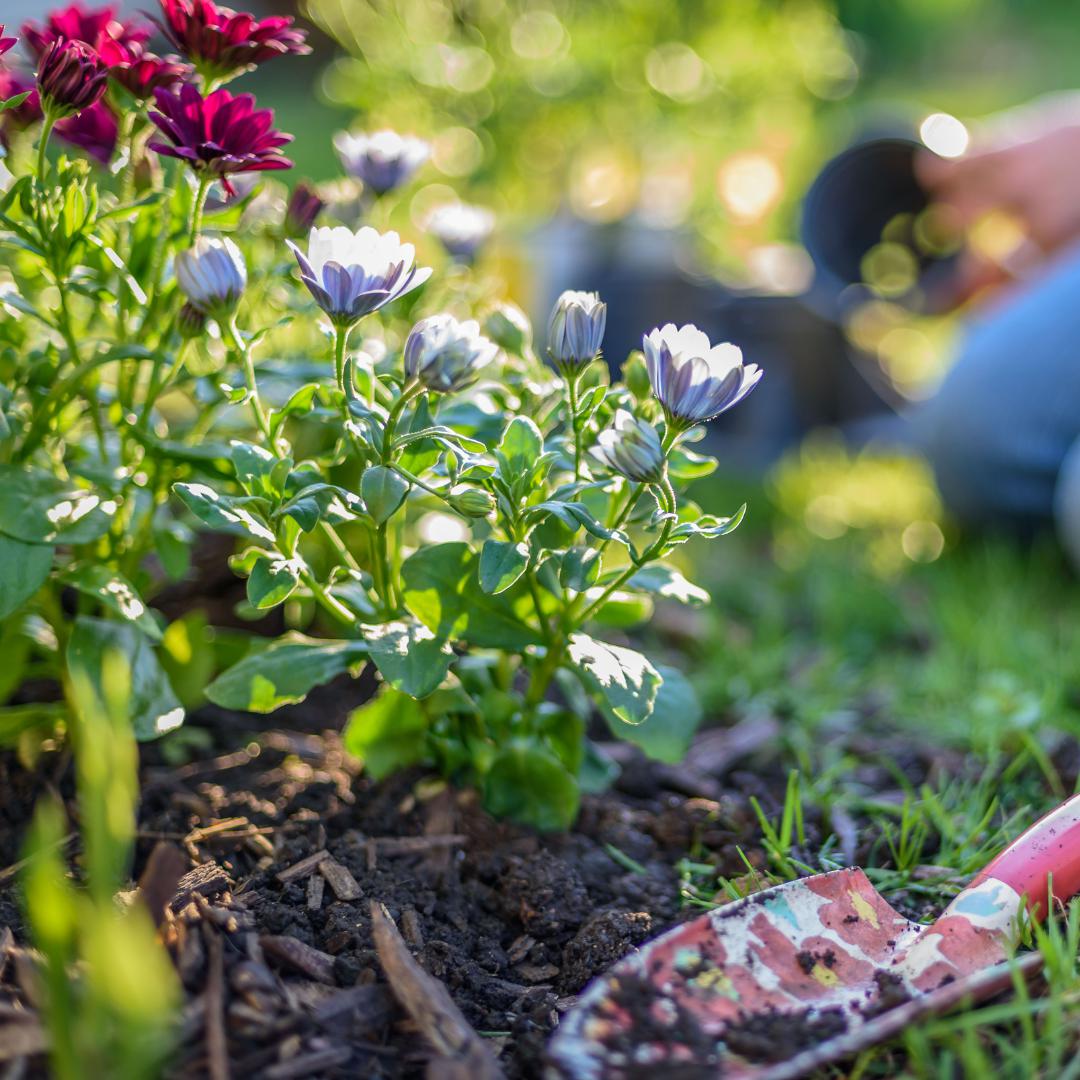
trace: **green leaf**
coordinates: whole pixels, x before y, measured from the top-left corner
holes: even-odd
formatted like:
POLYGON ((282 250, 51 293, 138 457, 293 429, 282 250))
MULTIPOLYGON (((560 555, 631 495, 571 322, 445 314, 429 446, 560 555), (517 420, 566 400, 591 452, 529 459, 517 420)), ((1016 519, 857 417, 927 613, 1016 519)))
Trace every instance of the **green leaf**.
POLYGON ((506 482, 511 482, 530 471, 544 452, 544 440, 537 425, 527 416, 517 416, 510 421, 504 431, 496 452, 500 475, 506 482))
POLYGON ((576 780, 555 755, 537 744, 519 740, 510 743, 497 753, 485 777, 483 788, 485 808, 494 815, 545 831, 554 831, 568 829, 577 817, 580 801, 580 794, 576 780))
POLYGON ((582 502, 558 500, 553 499, 542 502, 530 507, 526 511, 526 517, 541 517, 547 514, 553 515, 573 532, 582 527, 593 536, 605 540, 613 540, 628 546, 630 542, 628 536, 620 530, 609 529, 599 523, 582 502))
POLYGON ((619 590, 611 594, 591 617, 592 621, 604 626, 624 629, 639 625, 652 617, 654 605, 650 597, 619 590))
POLYGON ((133 623, 78 617, 69 640, 67 651, 67 664, 73 674, 80 673, 86 677, 100 699, 108 700, 107 688, 103 684, 103 660, 109 652, 121 653, 130 669, 131 686, 128 705, 136 738, 141 741, 154 739, 177 728, 184 721, 184 709, 177 698, 159 661, 149 638, 133 623))
POLYGON ((702 718, 702 707, 692 686, 679 669, 661 665, 658 670, 663 680, 655 699, 652 712, 645 721, 637 725, 625 725, 608 719, 609 725, 617 736, 639 746, 649 758, 670 764, 678 764, 684 757, 702 718))
POLYGON ((582 593, 596 583, 602 566, 602 555, 598 549, 581 546, 574 546, 567 550, 560 560, 559 580, 564 587, 582 593))
POLYGON ((261 555, 255 559, 247 579, 246 594, 253 607, 260 610, 269 609, 283 602, 292 594, 299 584, 304 565, 300 559, 287 559, 277 553, 261 555))
POLYGON ((581 765, 578 772, 578 782, 581 792, 588 794, 602 794, 608 790, 620 773, 620 767, 591 740, 585 738, 581 765))
POLYGON ((154 641, 161 641, 162 633, 158 621, 146 606, 133 585, 125 577, 101 564, 94 563, 73 567, 60 576, 61 581, 86 595, 93 597, 121 618, 137 627, 154 641))
POLYGON ((481 553, 479 565, 479 579, 482 590, 486 593, 496 595, 511 587, 522 575, 528 567, 529 557, 529 546, 523 542, 517 544, 489 539, 484 543, 481 553))
POLYGON ((671 599, 693 606, 701 606, 708 603, 711 599, 708 592, 686 579, 679 570, 667 564, 653 563, 636 572, 624 585, 627 590, 648 592, 666 599, 671 599))
POLYGON ((650 715, 661 680, 660 675, 646 657, 632 650, 598 641, 578 632, 569 639, 568 658, 588 686, 600 695, 606 709, 628 724, 640 724, 650 715))
POLYGON ((428 722, 422 707, 410 696, 391 689, 386 689, 373 700, 350 713, 342 740, 347 751, 363 761, 366 770, 376 781, 401 768, 424 760, 426 756, 425 738, 428 728, 428 722))
POLYGON ((78 544, 93 541, 108 531, 117 508, 115 501, 103 498, 92 491, 77 487, 44 471, 5 464, 0 466, 0 533, 28 543, 53 543, 78 544))
POLYGON ((237 478, 248 494, 274 498, 280 496, 282 488, 282 473, 287 473, 293 465, 288 459, 279 459, 262 447, 238 440, 230 442, 231 457, 236 473, 237 478))
POLYGON ((4 100, 0 100, 0 113, 9 109, 13 109, 18 107, 24 103, 30 95, 31 91, 28 90, 17 94, 4 100))
POLYGON ((678 524, 671 532, 670 539, 672 543, 681 543, 694 536, 710 539, 728 534, 738 527, 745 515, 746 507, 745 503, 735 514, 727 518, 718 518, 712 515, 704 515, 696 521, 689 521, 678 524))
POLYGON ((238 499, 219 494, 204 484, 176 483, 173 489, 192 513, 201 520, 215 528, 230 532, 242 531, 260 539, 273 543, 277 538, 265 523, 251 513, 245 504, 262 504, 264 500, 252 499, 238 499))
POLYGON ((65 702, 43 702, 4 707, 0 709, 0 747, 15 747, 25 732, 40 729, 51 729, 60 721, 68 719, 68 711, 65 702))
POLYGON ((425 626, 419 623, 398 621, 364 628, 364 639, 369 648, 371 657, 385 681, 396 690, 417 698, 423 698, 434 692, 444 680, 454 656, 448 644, 438 638, 425 626))
POLYGON ((0 536, 0 618, 5 618, 14 612, 33 595, 48 577, 53 561, 54 549, 51 545, 25 543, 6 536, 0 536))
POLYGON ((409 490, 409 483, 393 469, 387 466, 378 465, 365 469, 361 479, 361 494, 368 513, 376 524, 381 524, 388 520, 402 504, 409 490))
POLYGON ((284 705, 303 701, 310 690, 329 681, 355 666, 367 656, 367 646, 361 641, 311 639, 295 632, 283 636, 271 647, 249 655, 223 673, 207 687, 206 694, 211 701, 224 708, 260 713, 269 713, 284 705))
POLYGON ((669 452, 668 460, 670 476, 675 480, 682 481, 690 481, 706 477, 712 474, 718 466, 718 462, 715 458, 699 454, 681 445, 669 452))
POLYGON ((442 640, 464 639, 478 646, 518 650, 540 643, 540 634, 518 617, 506 594, 497 598, 483 593, 478 582, 478 556, 462 541, 422 547, 404 562, 401 573, 404 586, 404 601, 409 610, 442 640))

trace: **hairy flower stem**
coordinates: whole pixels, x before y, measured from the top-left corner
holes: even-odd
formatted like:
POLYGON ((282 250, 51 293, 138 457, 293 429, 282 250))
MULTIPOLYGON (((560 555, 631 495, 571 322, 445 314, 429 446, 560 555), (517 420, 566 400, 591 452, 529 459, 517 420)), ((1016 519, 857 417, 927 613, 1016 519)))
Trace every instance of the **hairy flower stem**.
POLYGON ((333 525, 325 521, 319 521, 320 529, 330 544, 338 558, 352 570, 360 573, 362 569, 333 525))
POLYGON ((233 348, 238 355, 241 361, 254 416, 259 430, 266 442, 269 449, 273 450, 274 442, 267 415, 262 405, 258 391, 254 366, 249 346, 243 339, 236 324, 235 318, 230 318, 225 328, 233 348))
POLYGON ((388 465, 392 463, 395 436, 397 425, 406 406, 422 392, 422 386, 416 382, 412 382, 405 385, 400 396, 390 409, 384 430, 382 458, 383 464, 388 465))
POLYGON ((37 177, 40 182, 44 183, 48 166, 47 149, 50 137, 57 118, 48 110, 45 114, 39 139, 37 163, 37 177))
POLYGON ((582 447, 582 433, 578 416, 580 371, 575 372, 567 371, 564 375, 564 383, 569 411, 573 437, 574 451, 574 475, 575 481, 580 481, 581 477, 582 447))
POLYGON ((603 592, 578 615, 575 620, 579 625, 583 625, 603 606, 613 593, 623 586, 637 571, 660 555, 665 547, 675 523, 676 495, 666 475, 661 482, 655 485, 667 517, 659 537, 645 552, 631 562, 629 566, 605 588, 603 592))
POLYGON ((204 210, 208 195, 211 182, 211 177, 206 172, 200 172, 198 186, 193 206, 189 232, 189 241, 192 245, 200 234, 204 210))

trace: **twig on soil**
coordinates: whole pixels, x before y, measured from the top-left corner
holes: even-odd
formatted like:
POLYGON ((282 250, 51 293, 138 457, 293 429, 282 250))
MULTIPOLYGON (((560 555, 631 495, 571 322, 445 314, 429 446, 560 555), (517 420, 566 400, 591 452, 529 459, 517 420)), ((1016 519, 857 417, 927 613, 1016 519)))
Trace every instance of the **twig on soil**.
POLYGON ((259 935, 259 944, 268 956, 297 970, 315 981, 335 986, 334 971, 334 958, 330 955, 306 944, 295 938, 281 935, 259 935))
POLYGON ((158 843, 152 851, 138 885, 138 895, 150 913, 155 926, 160 926, 189 864, 185 855, 174 844, 158 843))
POLYGON ((338 899, 344 901, 349 901, 357 899, 362 895, 360 887, 355 878, 347 868, 332 858, 328 858, 318 864, 318 872, 328 883, 338 899))
POLYGON ((312 854, 287 867, 276 875, 277 880, 282 884, 286 884, 292 881, 304 878, 315 872, 321 862, 331 857, 329 851, 323 849, 312 854))
POLYGON ((378 837, 365 839, 365 844, 367 859, 367 869, 371 871, 377 868, 377 854, 390 856, 423 853, 437 849, 463 846, 468 838, 463 834, 443 834, 405 837, 378 837))
POLYGON ((431 1063, 428 1073, 452 1080, 502 1080, 504 1075, 491 1050, 469 1025, 451 998, 444 984, 424 971, 412 956, 391 917, 380 903, 372 902, 370 906, 373 938, 380 963, 395 996, 424 1036, 443 1060, 431 1063))

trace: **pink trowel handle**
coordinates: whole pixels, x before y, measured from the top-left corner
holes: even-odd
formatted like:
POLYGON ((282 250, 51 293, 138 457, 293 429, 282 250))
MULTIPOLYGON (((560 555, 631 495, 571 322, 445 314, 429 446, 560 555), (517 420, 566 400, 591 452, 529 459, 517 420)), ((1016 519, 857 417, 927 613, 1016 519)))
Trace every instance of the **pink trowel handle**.
POLYGON ((1048 910, 1048 886, 1052 879, 1053 899, 1064 902, 1080 890, 1080 795, 1075 795, 1039 820, 985 867, 972 882, 969 890, 990 879, 1002 881, 1021 895, 1027 895, 1027 908, 1039 918, 1044 918, 1048 910))

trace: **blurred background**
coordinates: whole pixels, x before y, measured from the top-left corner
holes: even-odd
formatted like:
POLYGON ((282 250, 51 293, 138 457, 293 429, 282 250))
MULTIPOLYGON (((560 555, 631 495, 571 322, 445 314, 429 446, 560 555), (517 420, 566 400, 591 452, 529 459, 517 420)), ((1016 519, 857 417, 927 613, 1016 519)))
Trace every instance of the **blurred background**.
MULTIPOLYGON (((961 152, 980 117, 1074 83, 1080 21, 1068 0, 895 0, 885 5, 852 0, 309 0, 253 3, 243 5, 263 14, 291 13, 311 29, 313 55, 265 65, 239 83, 277 111, 278 126, 296 136, 287 182, 341 180, 332 138, 336 130, 392 128, 431 140, 432 159, 383 216, 425 251, 424 225, 433 207, 459 199, 493 209, 499 225, 475 266, 485 292, 516 300, 542 329, 551 301, 564 288, 597 289, 610 306, 605 353, 615 369, 654 324, 694 321, 716 340, 732 340, 769 372, 765 387, 709 432, 727 464, 759 473, 820 427, 840 426, 859 444, 882 430, 890 413, 931 396, 952 358, 959 318, 931 303, 931 272, 947 266, 954 241, 913 194, 909 148, 922 141, 945 153, 961 152), (871 167, 836 168, 837 154, 884 136, 900 142, 871 167), (887 201, 883 217, 875 218, 874 194, 887 201)), ((1000 260, 1021 240, 1013 222, 992 216, 965 238, 1000 260)), ((47 11, 44 0, 5 0, 4 19, 12 26, 47 11)))

